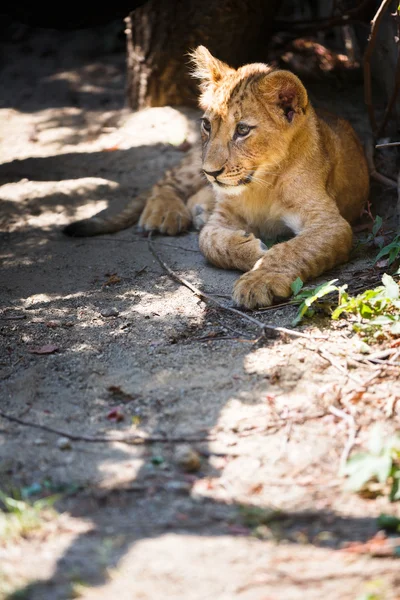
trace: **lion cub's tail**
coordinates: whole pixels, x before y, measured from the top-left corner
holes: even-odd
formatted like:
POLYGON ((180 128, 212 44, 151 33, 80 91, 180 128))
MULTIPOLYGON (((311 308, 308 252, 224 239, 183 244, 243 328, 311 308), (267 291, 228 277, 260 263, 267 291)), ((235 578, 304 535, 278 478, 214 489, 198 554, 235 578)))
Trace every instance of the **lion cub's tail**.
POLYGON ((68 225, 63 229, 63 233, 72 237, 86 237, 110 233, 114 233, 128 228, 137 223, 144 208, 149 192, 145 192, 132 199, 123 211, 116 215, 104 218, 95 216, 90 218, 74 222, 68 225))

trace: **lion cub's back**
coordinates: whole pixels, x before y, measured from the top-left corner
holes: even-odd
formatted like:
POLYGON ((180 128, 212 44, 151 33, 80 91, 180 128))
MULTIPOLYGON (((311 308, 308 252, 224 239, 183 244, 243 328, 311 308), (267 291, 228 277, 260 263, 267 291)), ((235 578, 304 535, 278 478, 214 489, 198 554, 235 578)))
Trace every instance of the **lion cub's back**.
POLYGON ((369 190, 369 176, 367 163, 363 148, 353 128, 348 121, 326 111, 318 110, 316 115, 319 117, 321 133, 331 167, 328 178, 327 187, 329 193, 335 198, 342 216, 351 222, 359 217, 363 206, 368 198, 369 190))

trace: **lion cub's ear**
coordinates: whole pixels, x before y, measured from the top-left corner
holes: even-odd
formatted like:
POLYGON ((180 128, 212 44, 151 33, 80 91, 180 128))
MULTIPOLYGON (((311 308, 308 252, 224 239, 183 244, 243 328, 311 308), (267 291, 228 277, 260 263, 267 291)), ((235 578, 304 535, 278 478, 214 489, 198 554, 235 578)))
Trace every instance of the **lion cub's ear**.
POLYGON ((304 113, 308 104, 308 98, 306 90, 299 78, 289 71, 275 71, 263 78, 261 84, 262 90, 269 103, 275 105, 280 113, 291 123, 295 117, 295 115, 304 113))
POLYGON ((192 76, 201 80, 202 84, 214 84, 219 82, 224 76, 233 71, 227 64, 213 57, 206 47, 199 45, 190 55, 190 57, 194 68, 192 72, 192 76))
POLYGON ((199 100, 200 107, 206 110, 213 104, 213 95, 221 80, 227 75, 234 72, 228 65, 212 56, 210 52, 203 46, 198 46, 190 55, 193 66, 192 76, 196 78, 200 79, 200 86, 201 94, 199 100))

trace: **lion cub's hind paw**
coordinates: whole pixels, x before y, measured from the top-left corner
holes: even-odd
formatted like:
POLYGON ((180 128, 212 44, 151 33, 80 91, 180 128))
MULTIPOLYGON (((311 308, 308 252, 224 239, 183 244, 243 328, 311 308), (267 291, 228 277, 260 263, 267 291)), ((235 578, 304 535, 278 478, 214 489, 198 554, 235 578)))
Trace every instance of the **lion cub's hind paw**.
POLYGON ((164 234, 173 236, 188 230, 191 223, 191 216, 189 211, 181 199, 177 198, 166 199, 158 197, 149 199, 139 221, 139 226, 146 231, 157 231, 164 234))

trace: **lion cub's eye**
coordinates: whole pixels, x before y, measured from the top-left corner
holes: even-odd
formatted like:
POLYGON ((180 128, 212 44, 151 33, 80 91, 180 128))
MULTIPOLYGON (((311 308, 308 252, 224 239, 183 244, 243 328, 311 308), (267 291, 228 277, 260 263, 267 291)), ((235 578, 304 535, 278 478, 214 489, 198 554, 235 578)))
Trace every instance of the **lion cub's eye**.
POLYGON ((206 118, 202 118, 202 129, 207 133, 209 133, 211 130, 211 125, 210 121, 206 118))
POLYGON ((249 134, 252 128, 248 125, 244 123, 238 123, 238 124, 235 131, 236 135, 243 137, 249 134))

